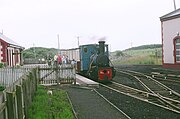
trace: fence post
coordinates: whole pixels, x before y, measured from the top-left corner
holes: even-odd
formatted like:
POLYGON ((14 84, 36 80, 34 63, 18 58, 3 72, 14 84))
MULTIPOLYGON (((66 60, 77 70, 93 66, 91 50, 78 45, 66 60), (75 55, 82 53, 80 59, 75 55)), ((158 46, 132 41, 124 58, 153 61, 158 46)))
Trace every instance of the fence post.
POLYGON ((28 99, 27 94, 28 96, 27 91, 27 83, 26 85, 27 80, 25 79, 23 79, 22 87, 23 91, 23 97, 24 103, 24 107, 25 119, 28 119, 27 114, 28 114, 27 110, 28 112, 28 99))
POLYGON ((23 119, 23 115, 24 117, 23 112, 23 107, 22 103, 23 105, 22 98, 22 87, 20 85, 16 85, 16 90, 17 102, 18 112, 17 110, 18 115, 18 119, 23 119))
POLYGON ((57 83, 58 86, 60 82, 60 79, 58 73, 58 64, 56 64, 55 67, 55 72, 57 83))
POLYGON ((7 107, 8 115, 8 119, 15 119, 16 115, 15 117, 15 101, 13 92, 6 92, 7 100, 7 107))
POLYGON ((74 85, 76 85, 76 70, 74 66, 73 68, 73 72, 74 76, 73 77, 74 81, 74 85))
POLYGON ((40 66, 38 66, 37 75, 38 85, 40 82, 40 66))
POLYGON ((37 91, 38 79, 38 68, 35 68, 34 72, 35 82, 34 80, 35 84, 34 83, 35 86, 35 91, 37 91))
MULTIPOLYGON (((28 80, 29 84, 28 82, 29 92, 29 105, 33 104, 32 103, 32 99, 33 91, 32 92, 33 86, 33 81, 32 72, 30 72, 28 76, 29 77, 28 80)), ((28 105, 28 107, 29 107, 29 106, 28 105)))

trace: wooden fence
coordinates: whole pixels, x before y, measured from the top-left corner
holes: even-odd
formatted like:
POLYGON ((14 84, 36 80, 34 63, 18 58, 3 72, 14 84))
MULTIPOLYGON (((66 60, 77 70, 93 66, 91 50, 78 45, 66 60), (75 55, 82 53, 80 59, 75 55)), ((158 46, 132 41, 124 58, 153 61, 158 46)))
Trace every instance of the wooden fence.
POLYGON ((24 74, 30 70, 25 68, 20 67, 22 68, 16 67, 8 67, 6 68, 1 68, 0 71, 0 86, 7 87, 11 86, 15 81, 16 83, 16 79, 17 80, 24 74))
POLYGON ((13 83, 14 84, 10 86, 0 93, 0 119, 28 119, 28 108, 29 108, 31 104, 35 93, 37 89, 38 79, 38 70, 39 69, 35 68, 25 74, 20 78, 13 83))
POLYGON ((69 64, 65 64, 61 65, 55 66, 42 65, 39 69, 40 84, 45 85, 50 85, 65 84, 70 84, 74 83, 75 85, 76 81, 76 76, 75 67, 73 65, 69 64))
MULTIPOLYGON (((30 106, 33 100, 34 95, 37 89, 37 85, 40 84, 50 84, 55 83, 56 85, 59 84, 66 83, 71 84, 76 81, 75 80, 75 68, 71 65, 63 65, 54 67, 50 67, 46 65, 42 65, 38 67, 36 66, 27 66, 22 68, 21 70, 27 70, 22 73, 18 74, 15 74, 10 71, 12 74, 11 78, 15 78, 13 79, 9 79, 12 81, 5 81, 8 82, 12 82, 7 84, 6 86, 5 84, 6 88, 4 91, 0 91, 0 119, 28 119, 28 109, 30 106)), ((7 71, 6 71, 3 78, 9 78, 8 75, 7 71)), ((16 71, 20 71, 19 69, 16 71)))

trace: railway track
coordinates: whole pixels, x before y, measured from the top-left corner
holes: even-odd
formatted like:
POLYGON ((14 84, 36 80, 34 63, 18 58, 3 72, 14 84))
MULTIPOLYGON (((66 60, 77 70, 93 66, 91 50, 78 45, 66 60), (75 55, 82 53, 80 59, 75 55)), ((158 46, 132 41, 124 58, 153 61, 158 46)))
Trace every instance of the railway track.
POLYGON ((118 70, 118 72, 126 74, 135 78, 144 88, 147 92, 157 96, 160 101, 162 104, 167 106, 168 107, 173 109, 174 110, 178 110, 176 111, 180 112, 180 94, 171 89, 158 81, 149 76, 138 72, 127 70, 122 70, 124 71, 118 70))
POLYGON ((150 76, 159 81, 168 82, 166 83, 172 84, 173 83, 180 86, 180 76, 176 76, 171 74, 168 74, 164 75, 166 74, 161 74, 157 72, 153 72, 147 76, 150 76))
POLYGON ((127 95, 153 104, 164 108, 175 112, 180 113, 180 94, 174 91, 166 86, 155 80, 151 77, 138 72, 130 71, 129 70, 125 71, 121 71, 117 70, 117 71, 133 77, 144 87, 145 91, 140 90, 127 86, 115 82, 111 82, 113 83, 108 85, 100 84, 100 85, 104 87, 108 88, 114 91, 127 95))

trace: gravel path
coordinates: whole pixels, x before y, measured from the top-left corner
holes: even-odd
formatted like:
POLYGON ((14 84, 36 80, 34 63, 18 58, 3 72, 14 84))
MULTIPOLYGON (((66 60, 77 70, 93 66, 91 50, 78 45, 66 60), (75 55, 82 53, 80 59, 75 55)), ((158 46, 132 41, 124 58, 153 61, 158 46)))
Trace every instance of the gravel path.
POLYGON ((108 103, 94 91, 89 89, 76 88, 70 87, 69 88, 65 88, 66 92, 67 91, 70 98, 74 107, 75 111, 76 112, 79 119, 127 119, 127 117, 118 111, 112 106, 108 103))

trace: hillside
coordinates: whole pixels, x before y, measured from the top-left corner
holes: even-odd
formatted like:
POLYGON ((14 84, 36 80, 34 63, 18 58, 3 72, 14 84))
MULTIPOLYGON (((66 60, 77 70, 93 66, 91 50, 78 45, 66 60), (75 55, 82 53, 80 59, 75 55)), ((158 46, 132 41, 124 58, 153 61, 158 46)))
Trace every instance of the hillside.
POLYGON ((129 48, 124 51, 131 50, 138 50, 149 49, 153 49, 162 48, 162 44, 152 44, 150 45, 144 45, 130 48, 129 48))
POLYGON ((162 62, 162 45, 158 44, 154 44, 152 45, 144 45, 136 47, 134 47, 121 51, 116 51, 111 53, 111 59, 114 65, 115 63, 115 65, 122 64, 156 64, 160 65, 162 62))

